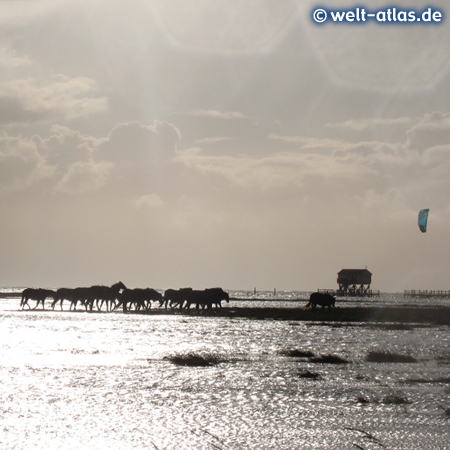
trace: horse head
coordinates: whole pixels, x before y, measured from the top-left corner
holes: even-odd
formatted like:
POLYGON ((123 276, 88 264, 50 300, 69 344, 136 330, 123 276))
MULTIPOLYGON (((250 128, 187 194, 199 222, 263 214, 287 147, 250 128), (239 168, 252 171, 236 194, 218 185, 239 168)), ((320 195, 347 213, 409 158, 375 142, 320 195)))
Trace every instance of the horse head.
POLYGON ((118 291, 127 289, 126 288, 126 287, 120 280, 119 282, 114 284, 114 285, 110 286, 112 287, 110 288, 118 291))

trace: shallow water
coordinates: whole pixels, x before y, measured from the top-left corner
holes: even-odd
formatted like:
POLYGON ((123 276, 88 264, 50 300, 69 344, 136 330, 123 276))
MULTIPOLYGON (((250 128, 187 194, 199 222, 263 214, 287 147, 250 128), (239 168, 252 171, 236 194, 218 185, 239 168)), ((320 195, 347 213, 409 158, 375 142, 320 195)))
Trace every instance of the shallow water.
POLYGON ((0 300, 0 443, 2 449, 300 449, 450 449, 450 418, 446 413, 450 408, 450 328, 445 326, 422 326, 411 329, 388 329, 357 325, 333 326, 301 322, 174 315, 145 316, 132 314, 36 311, 18 311, 19 299, 0 300), (176 366, 167 358, 191 352, 219 358, 222 362, 210 367, 176 366), (388 351, 416 357, 416 363, 368 363, 365 358, 370 350, 388 351), (345 359, 347 364, 316 363, 309 358, 295 358, 282 355, 287 348, 311 351, 315 356, 334 354, 345 359), (314 373, 318 378, 303 377, 314 373))

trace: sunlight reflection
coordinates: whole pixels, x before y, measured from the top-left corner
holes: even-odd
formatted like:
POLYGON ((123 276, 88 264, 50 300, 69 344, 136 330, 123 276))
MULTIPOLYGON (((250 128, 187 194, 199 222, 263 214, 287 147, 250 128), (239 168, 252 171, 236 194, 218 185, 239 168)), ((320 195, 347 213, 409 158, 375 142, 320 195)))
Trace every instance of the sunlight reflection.
POLYGON ((185 50, 208 52, 243 54, 251 52, 266 52, 271 50, 286 33, 296 16, 299 7, 298 2, 291 0, 280 2, 269 0, 253 0, 244 2, 237 0, 217 0, 213 2, 206 0, 195 0, 188 2, 177 0, 170 2, 163 0, 154 0, 150 5, 158 23, 171 44, 185 50))

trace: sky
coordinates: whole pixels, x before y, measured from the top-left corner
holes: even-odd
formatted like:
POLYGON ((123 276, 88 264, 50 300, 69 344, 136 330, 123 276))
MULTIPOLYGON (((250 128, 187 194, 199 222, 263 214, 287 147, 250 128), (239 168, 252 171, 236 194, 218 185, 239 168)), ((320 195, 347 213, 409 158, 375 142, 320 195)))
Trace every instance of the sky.
MULTIPOLYGON (((337 288, 337 273, 344 268, 368 268, 372 273, 372 288, 385 292, 401 292, 405 289, 450 289, 450 26, 448 1, 436 0, 432 5, 445 14, 441 24, 314 24, 310 13, 318 6, 341 9, 355 4, 346 0, 313 1, 307 0, 131 0, 126 2, 114 0, 0 1, 0 286, 70 287, 123 282, 129 287, 177 288, 188 286, 198 289, 220 286, 226 289, 309 290, 337 288), (416 221, 421 208, 430 208, 428 231, 421 234, 416 221)), ((365 6, 371 10, 386 7, 386 2, 371 0, 365 6)), ((419 10, 429 6, 427 1, 416 0, 413 6, 419 10)), ((396 8, 410 7, 412 2, 396 1, 396 8)))

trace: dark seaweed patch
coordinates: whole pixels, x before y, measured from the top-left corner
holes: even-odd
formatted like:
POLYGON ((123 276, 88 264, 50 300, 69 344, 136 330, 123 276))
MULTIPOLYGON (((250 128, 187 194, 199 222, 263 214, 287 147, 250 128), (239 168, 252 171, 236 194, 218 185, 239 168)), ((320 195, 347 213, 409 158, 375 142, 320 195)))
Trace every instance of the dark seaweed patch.
POLYGON ((358 395, 357 398, 358 403, 364 404, 368 404, 370 403, 370 399, 366 396, 361 394, 362 395, 358 395))
POLYGON ((310 379, 314 379, 316 380, 321 378, 320 374, 318 374, 307 370, 305 371, 299 372, 298 375, 301 378, 310 379))
POLYGON ((372 403, 375 404, 398 405, 410 404, 411 403, 408 398, 401 394, 395 393, 390 393, 386 395, 380 400, 378 397, 369 398, 369 396, 365 394, 359 394, 357 397, 357 402, 361 404, 368 404, 372 403))
POLYGON ((176 365, 182 366, 186 366, 203 367, 216 365, 226 361, 216 355, 204 355, 192 353, 182 355, 177 355, 164 357, 164 359, 169 361, 176 365))
POLYGON ((309 358, 314 357, 314 354, 311 352, 298 349, 289 349, 285 350, 281 350, 280 353, 281 355, 290 357, 309 358))
POLYGON ((385 396, 381 401, 381 403, 386 404, 393 404, 397 405, 406 404, 412 403, 404 396, 399 394, 393 393, 385 396))
POLYGON ((415 358, 409 355, 403 355, 394 353, 377 351, 372 351, 367 354, 366 360, 367 362, 388 363, 414 363, 418 361, 415 358))
POLYGON ((322 355, 318 357, 311 358, 310 361, 316 363, 321 363, 340 364, 344 364, 348 363, 348 361, 338 356, 334 355, 322 355))

